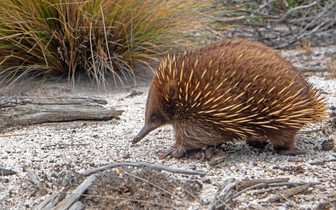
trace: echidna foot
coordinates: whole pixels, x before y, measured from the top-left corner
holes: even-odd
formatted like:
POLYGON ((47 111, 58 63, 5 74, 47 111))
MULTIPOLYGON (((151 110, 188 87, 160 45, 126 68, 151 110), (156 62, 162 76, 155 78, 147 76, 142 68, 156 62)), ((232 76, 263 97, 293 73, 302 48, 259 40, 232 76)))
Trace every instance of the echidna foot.
POLYGON ((165 152, 164 154, 160 155, 160 159, 163 159, 169 156, 172 158, 180 158, 184 156, 185 156, 186 152, 185 148, 182 146, 178 146, 180 147, 172 148, 170 149, 165 152))
POLYGON ((173 148, 171 154, 170 152, 170 157, 173 158, 180 158, 184 156, 185 156, 186 152, 186 150, 184 146, 178 146, 180 147, 173 148))
POLYGON ((254 148, 262 149, 266 149, 265 148, 269 143, 267 141, 251 140, 247 140, 246 143, 250 146, 254 148))
POLYGON ((196 149, 186 150, 186 148, 182 146, 179 146, 179 147, 168 149, 164 154, 160 155, 160 159, 163 159, 169 156, 172 158, 181 158, 185 156, 190 157, 193 159, 195 159, 210 160, 214 155, 214 147, 210 146, 205 147, 201 149, 196 149))

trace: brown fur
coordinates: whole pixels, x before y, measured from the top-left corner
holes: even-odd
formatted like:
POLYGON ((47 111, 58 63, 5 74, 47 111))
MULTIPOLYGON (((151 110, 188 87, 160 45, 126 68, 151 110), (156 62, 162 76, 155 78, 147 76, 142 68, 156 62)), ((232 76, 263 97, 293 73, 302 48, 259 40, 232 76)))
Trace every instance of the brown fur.
POLYGON ((168 55, 159 65, 150 87, 146 110, 146 132, 142 132, 132 141, 135 143, 145 136, 149 131, 166 124, 172 124, 175 131, 175 150, 170 154, 174 157, 181 157, 186 150, 198 149, 208 145, 217 145, 228 141, 245 140, 258 136, 265 140, 270 140, 275 147, 291 151, 296 150, 294 140, 297 133, 305 123, 315 122, 325 118, 327 108, 319 94, 291 64, 277 52, 270 48, 252 41, 237 39, 239 40, 225 40, 191 52, 186 52, 181 55, 168 55))

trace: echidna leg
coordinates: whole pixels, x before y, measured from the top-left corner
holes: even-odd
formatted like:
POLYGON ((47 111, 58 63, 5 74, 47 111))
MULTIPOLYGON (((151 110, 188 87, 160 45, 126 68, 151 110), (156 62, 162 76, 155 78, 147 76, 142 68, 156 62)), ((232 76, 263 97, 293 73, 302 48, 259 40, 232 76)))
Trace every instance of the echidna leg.
POLYGON ((305 154, 305 152, 297 148, 295 144, 295 137, 298 131, 299 130, 293 130, 290 132, 287 131, 288 134, 286 135, 277 134, 273 134, 273 136, 269 137, 270 142, 273 144, 275 152, 280 154, 287 155, 298 155, 305 154))
POLYGON ((262 149, 264 149, 268 144, 267 140, 268 140, 266 136, 255 136, 248 138, 249 139, 245 142, 250 146, 251 146, 255 148, 262 149))

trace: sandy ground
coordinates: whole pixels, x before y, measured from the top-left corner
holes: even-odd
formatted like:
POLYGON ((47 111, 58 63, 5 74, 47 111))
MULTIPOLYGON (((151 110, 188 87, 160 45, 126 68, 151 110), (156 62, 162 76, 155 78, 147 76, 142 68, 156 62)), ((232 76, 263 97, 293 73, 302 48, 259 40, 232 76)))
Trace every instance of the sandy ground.
MULTIPOLYGON (((189 170, 198 170, 209 171, 205 177, 169 174, 171 176, 179 179, 186 178, 198 180, 203 183, 202 191, 198 198, 179 209, 207 209, 215 194, 227 181, 233 178, 237 180, 247 179, 256 179, 289 178, 291 182, 320 182, 320 184, 311 186, 306 192, 296 195, 287 200, 270 204, 264 201, 268 194, 260 196, 245 192, 235 199, 236 203, 235 208, 266 209, 312 209, 323 203, 329 203, 336 199, 336 161, 328 161, 322 164, 311 164, 323 160, 331 160, 336 158, 335 148, 329 152, 321 150, 321 141, 331 138, 336 139, 335 133, 328 136, 319 131, 314 132, 301 132, 297 138, 297 144, 299 148, 307 150, 308 154, 296 156, 284 156, 273 153, 271 149, 262 152, 257 149, 250 148, 244 143, 239 143, 227 146, 225 159, 221 163, 213 165, 208 161, 189 158, 175 159, 159 159, 159 154, 170 148, 174 144, 172 129, 168 126, 157 129, 136 145, 131 147, 131 141, 144 124, 145 103, 147 95, 148 87, 145 83, 140 86, 105 92, 99 92, 89 88, 78 88, 74 90, 64 82, 59 83, 48 83, 30 90, 23 89, 21 93, 33 97, 56 96, 97 96, 107 100, 109 105, 125 111, 120 119, 106 122, 75 122, 34 125, 6 132, 0 135, 0 167, 14 170, 18 174, 10 176, 0 176, 0 209, 30 209, 36 206, 53 193, 61 190, 62 186, 58 183, 58 179, 64 171, 69 170, 81 173, 94 168, 119 161, 142 162, 152 163, 189 170), (34 191, 27 175, 26 169, 30 169, 39 177, 47 191, 44 196, 34 191), (127 97, 133 89, 144 93, 133 97, 127 97)), ((325 75, 315 75, 308 78, 324 95, 329 106, 336 106, 336 79, 331 79, 325 75)), ((306 131, 320 128, 319 125, 305 127, 306 131)), ((286 55, 290 58, 295 55, 289 51, 286 55)), ((273 195, 277 192, 269 192, 273 195)))

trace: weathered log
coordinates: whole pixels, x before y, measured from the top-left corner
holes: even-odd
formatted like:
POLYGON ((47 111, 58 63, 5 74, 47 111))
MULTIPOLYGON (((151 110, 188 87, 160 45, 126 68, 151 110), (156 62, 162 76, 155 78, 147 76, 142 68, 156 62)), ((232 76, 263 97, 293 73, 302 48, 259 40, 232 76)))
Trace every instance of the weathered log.
POLYGON ((120 116, 123 111, 114 109, 113 107, 104 107, 107 103, 107 101, 103 99, 95 97, 70 97, 40 98, 18 97, 0 97, 0 131, 9 128, 45 123, 56 122, 65 122, 81 120, 98 121, 107 121, 120 116))

